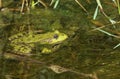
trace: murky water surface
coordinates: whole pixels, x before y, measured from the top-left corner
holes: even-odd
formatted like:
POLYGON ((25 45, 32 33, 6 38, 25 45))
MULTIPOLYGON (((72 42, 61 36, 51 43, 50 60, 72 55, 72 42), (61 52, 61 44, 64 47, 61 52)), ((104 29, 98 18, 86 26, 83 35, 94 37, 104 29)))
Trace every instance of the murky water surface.
MULTIPOLYGON (((61 0, 56 9, 53 9, 52 6, 46 9, 43 5, 39 4, 33 9, 30 9, 30 12, 27 12, 26 6, 23 13, 21 13, 16 9, 21 8, 21 4, 19 1, 13 0, 8 1, 10 2, 3 2, 5 8, 4 10, 0 12, 0 66, 0 79, 119 79, 120 77, 120 47, 113 49, 113 47, 117 45, 120 41, 119 38, 117 38, 108 35, 98 31, 98 30, 93 31, 94 28, 106 25, 103 29, 109 32, 110 33, 115 34, 119 37, 119 33, 120 29, 119 27, 119 23, 115 24, 115 27, 113 27, 107 18, 99 11, 95 21, 92 18, 97 5, 97 3, 91 0, 86 0, 80 3, 87 9, 88 13, 87 13, 73 0, 65 0, 63 1, 61 0), (36 30, 36 31, 45 33, 50 31, 57 30, 58 30, 68 35, 68 37, 65 41, 61 43, 60 47, 57 50, 50 54, 42 54, 41 55, 39 51, 31 51, 37 53, 34 55, 29 57, 25 56, 14 55, 16 59, 8 59, 3 57, 3 52, 4 54, 8 51, 10 51, 8 46, 9 42, 8 37, 12 35, 22 31, 26 31, 27 30, 36 30), (63 72, 57 73, 53 70, 49 68, 52 65, 56 65, 61 67, 61 70, 63 67, 63 72), (68 71, 64 72, 65 69, 68 69, 68 71)), ((119 22, 119 16, 117 8, 114 6, 112 2, 104 0, 101 0, 105 13, 112 19, 118 22, 119 22)), ((51 3, 46 0, 45 0, 46 4, 47 4, 51 3)), ((36 50, 40 48, 36 46, 36 50)))

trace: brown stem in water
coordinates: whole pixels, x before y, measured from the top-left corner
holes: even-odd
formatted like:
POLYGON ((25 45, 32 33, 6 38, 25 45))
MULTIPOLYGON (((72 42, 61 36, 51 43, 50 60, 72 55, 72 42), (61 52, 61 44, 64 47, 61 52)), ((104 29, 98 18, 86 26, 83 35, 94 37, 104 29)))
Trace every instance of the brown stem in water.
POLYGON ((2 0, 0 0, 0 9, 2 6, 2 0))

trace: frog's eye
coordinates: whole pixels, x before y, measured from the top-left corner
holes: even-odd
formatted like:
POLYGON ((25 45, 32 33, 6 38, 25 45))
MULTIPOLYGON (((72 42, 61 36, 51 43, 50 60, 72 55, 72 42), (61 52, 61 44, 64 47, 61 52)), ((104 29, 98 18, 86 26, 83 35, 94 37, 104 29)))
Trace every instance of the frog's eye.
POLYGON ((54 37, 56 40, 58 38, 58 34, 55 34, 54 37))

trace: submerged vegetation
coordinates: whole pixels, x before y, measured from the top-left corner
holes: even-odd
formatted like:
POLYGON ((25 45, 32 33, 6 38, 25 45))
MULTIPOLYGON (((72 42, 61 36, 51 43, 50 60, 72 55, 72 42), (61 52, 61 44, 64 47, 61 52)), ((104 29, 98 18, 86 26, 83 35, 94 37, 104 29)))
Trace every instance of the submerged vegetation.
POLYGON ((120 48, 120 29, 119 25, 120 21, 120 4, 119 0, 0 0, 0 79, 119 79, 120 77, 120 48))

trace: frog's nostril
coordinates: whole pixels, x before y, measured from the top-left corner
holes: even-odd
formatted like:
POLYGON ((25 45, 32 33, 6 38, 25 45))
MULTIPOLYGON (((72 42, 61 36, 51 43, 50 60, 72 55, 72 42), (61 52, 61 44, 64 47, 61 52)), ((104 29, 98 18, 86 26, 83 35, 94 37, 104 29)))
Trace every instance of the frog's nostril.
POLYGON ((54 37, 55 38, 57 39, 58 38, 58 34, 55 34, 54 37))

